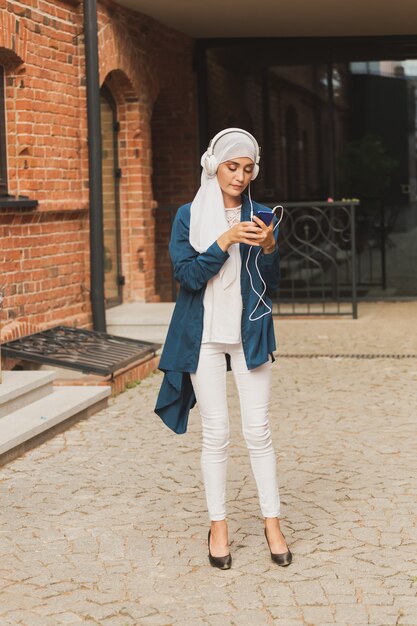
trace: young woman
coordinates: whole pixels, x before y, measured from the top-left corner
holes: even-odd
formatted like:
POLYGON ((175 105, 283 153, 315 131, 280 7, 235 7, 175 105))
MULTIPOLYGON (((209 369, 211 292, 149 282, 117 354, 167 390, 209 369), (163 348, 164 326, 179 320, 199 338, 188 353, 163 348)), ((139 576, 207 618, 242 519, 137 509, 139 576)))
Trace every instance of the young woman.
POLYGON ((179 207, 171 233, 170 250, 175 276, 181 285, 159 365, 164 375, 155 410, 168 427, 178 433, 186 432, 189 411, 197 400, 201 416, 203 434, 201 465, 211 527, 208 534, 209 561, 212 566, 227 570, 231 567, 226 516, 226 471, 229 440, 229 420, 226 393, 226 371, 231 367, 239 393, 243 431, 258 491, 260 506, 265 522, 265 534, 272 560, 279 565, 288 566, 293 558, 279 527, 280 503, 276 477, 276 465, 268 419, 273 353, 276 348, 270 300, 267 294, 277 288, 279 276, 278 231, 276 217, 266 226, 268 215, 261 220, 256 214, 260 211, 271 213, 270 209, 252 201, 244 192, 259 171, 260 149, 254 137, 244 130, 232 128, 218 133, 211 141, 201 160, 202 169, 201 186, 192 203, 179 207))

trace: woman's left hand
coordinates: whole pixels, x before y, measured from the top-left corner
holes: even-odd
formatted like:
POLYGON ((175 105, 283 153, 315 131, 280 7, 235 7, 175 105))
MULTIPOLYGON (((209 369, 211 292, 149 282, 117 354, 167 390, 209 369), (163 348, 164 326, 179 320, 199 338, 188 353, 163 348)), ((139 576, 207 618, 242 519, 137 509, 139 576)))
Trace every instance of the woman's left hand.
POLYGON ((259 245, 262 247, 264 254, 269 254, 273 252, 275 248, 276 243, 274 238, 273 229, 273 220, 269 226, 268 226, 259 218, 255 214, 253 217, 253 221, 259 226, 262 237, 259 238, 259 245))

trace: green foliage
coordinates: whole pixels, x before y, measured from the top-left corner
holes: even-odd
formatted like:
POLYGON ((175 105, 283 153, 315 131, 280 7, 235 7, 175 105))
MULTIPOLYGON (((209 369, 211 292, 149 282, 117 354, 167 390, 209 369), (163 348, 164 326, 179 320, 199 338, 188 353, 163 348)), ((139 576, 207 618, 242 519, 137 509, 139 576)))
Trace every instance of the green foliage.
POLYGON ((125 389, 131 389, 136 387, 140 385, 142 381, 140 380, 136 380, 134 381, 129 381, 125 383, 125 389))
POLYGON ((346 195, 350 197, 382 197, 390 184, 392 172, 397 168, 398 164, 396 160, 389 156, 381 139, 371 134, 366 134, 359 140, 349 142, 344 152, 339 159, 338 166, 339 196, 346 195))

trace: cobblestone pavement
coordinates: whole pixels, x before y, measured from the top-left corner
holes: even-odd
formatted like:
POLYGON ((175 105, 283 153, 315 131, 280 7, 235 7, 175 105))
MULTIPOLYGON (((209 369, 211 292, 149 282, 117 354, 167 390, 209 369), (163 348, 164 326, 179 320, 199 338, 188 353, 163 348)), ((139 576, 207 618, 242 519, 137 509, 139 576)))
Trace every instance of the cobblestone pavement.
POLYGON ((302 626, 417 626, 417 532, 416 525, 417 473, 416 417, 417 401, 417 358, 349 358, 325 356, 310 358, 309 354, 417 354, 417 303, 361 305, 359 320, 278 320, 279 354, 305 354, 297 358, 278 358, 274 366, 273 395, 271 419, 277 456, 284 532, 295 557, 289 568, 278 568, 269 558, 253 480, 239 425, 238 409, 232 378, 229 385, 232 429, 228 490, 232 569, 224 572, 209 567, 206 546, 208 524, 199 466, 200 427, 197 409, 193 410, 187 435, 172 435, 152 412, 161 376, 157 373, 117 398, 108 409, 80 423, 0 469, 1 522, 0 543, 0 625, 49 626, 87 624, 119 626, 302 626))

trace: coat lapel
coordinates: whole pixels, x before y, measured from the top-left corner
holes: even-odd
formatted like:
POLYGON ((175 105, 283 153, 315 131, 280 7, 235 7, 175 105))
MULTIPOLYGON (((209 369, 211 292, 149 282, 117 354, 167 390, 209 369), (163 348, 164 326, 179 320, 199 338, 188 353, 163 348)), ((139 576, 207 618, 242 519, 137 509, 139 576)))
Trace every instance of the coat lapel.
POLYGON ((241 221, 250 221, 251 206, 250 203, 248 196, 244 195, 242 195, 242 204, 241 217, 241 221))

